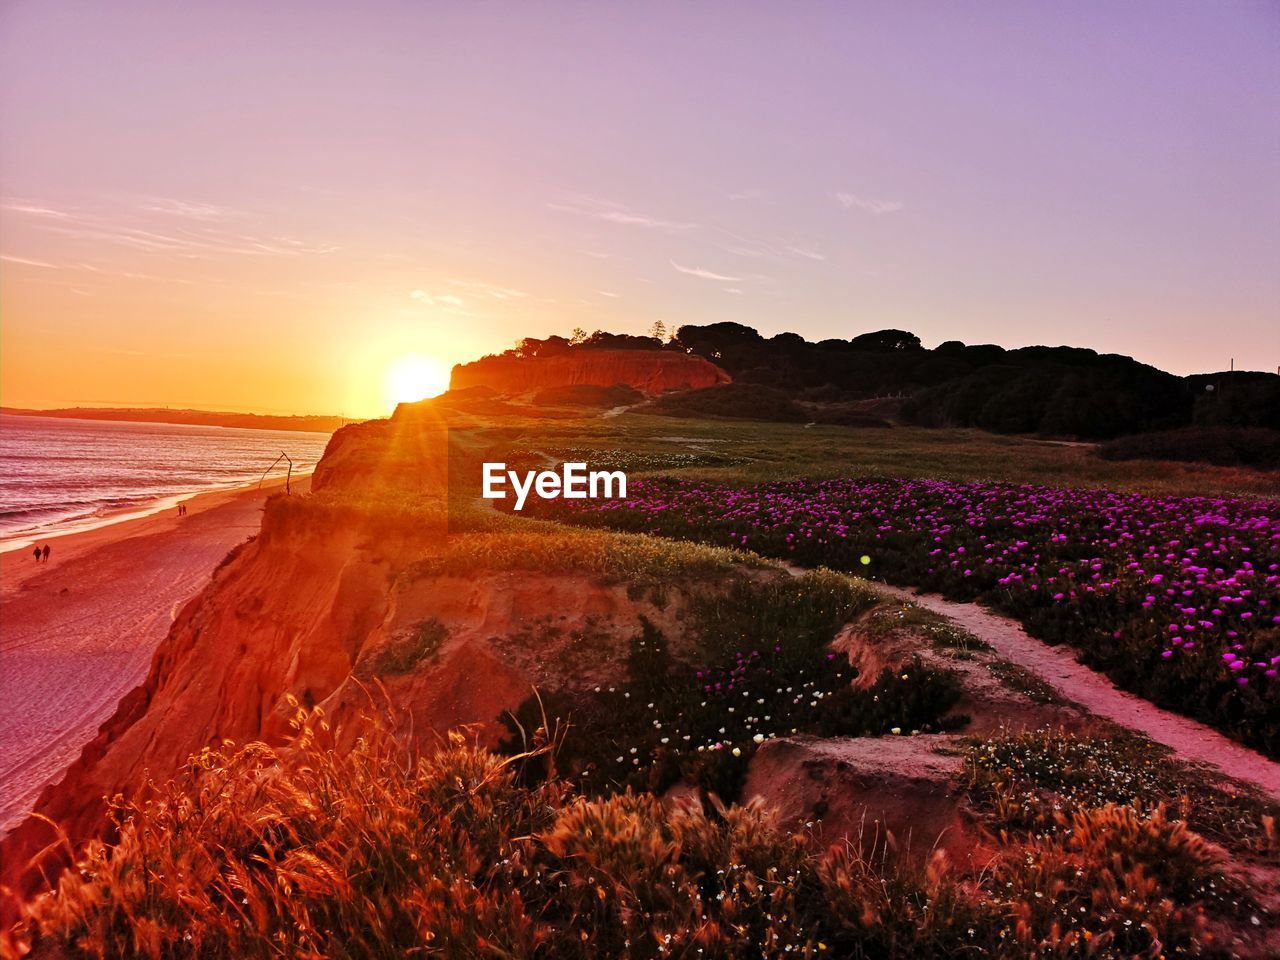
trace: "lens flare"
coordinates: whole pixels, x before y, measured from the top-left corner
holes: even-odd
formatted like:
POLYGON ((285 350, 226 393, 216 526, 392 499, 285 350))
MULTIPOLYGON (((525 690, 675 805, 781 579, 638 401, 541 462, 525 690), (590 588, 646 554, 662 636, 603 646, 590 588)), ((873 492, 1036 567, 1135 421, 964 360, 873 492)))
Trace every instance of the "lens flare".
POLYGON ((450 373, 447 367, 437 359, 423 355, 409 355, 397 359, 387 369, 384 380, 384 391, 388 407, 393 407, 399 403, 414 402, 439 395, 448 389, 450 373))

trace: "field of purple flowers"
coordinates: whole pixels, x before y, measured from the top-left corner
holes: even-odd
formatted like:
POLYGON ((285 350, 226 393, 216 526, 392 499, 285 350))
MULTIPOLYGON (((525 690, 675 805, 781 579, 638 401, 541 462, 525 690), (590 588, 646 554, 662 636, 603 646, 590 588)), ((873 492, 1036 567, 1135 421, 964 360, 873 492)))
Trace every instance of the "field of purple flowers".
POLYGON ((1111 676, 1118 684, 1161 705, 1201 719, 1276 757, 1280 753, 1280 504, 1232 499, 1153 497, 1096 490, 1058 489, 1018 484, 851 478, 773 483, 744 488, 681 480, 634 480, 625 501, 579 501, 554 507, 556 517, 576 522, 744 548, 804 566, 825 566, 941 593, 955 600, 981 600, 1021 621, 1033 636, 1078 648, 1084 661, 1111 676))

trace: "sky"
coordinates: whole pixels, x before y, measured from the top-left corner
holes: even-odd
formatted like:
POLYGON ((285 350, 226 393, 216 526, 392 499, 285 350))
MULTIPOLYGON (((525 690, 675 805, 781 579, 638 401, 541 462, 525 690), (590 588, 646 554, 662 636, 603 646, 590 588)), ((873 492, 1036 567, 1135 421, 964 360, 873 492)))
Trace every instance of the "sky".
POLYGON ((8 406, 137 405, 365 416, 385 414, 405 378, 509 347, 519 337, 730 321, 819 340, 896 326, 936 343, 1071 344, 1130 355, 1175 373, 1280 366, 1280 4, 1273 2, 791 2, 251 2, 200 4, 10 0, 0 6, 0 398, 8 406))

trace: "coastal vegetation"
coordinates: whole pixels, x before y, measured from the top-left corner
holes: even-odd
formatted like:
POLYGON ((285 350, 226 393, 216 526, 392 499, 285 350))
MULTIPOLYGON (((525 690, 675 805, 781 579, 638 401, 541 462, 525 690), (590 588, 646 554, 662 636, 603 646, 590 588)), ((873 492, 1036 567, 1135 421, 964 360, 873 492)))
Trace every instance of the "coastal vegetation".
POLYGON ((646 621, 629 643, 626 681, 585 691, 565 690, 531 697, 512 715, 510 747, 523 747, 531 735, 546 739, 562 728, 554 761, 594 792, 640 788, 660 793, 679 783, 694 784, 727 800, 738 799, 745 773, 758 746, 776 738, 800 734, 855 737, 927 732, 963 727, 967 718, 950 713, 959 698, 959 684, 946 672, 915 661, 901 668, 886 668, 856 687, 857 670, 830 646, 839 628, 879 603, 879 596, 845 577, 823 572, 761 584, 744 579, 695 595, 684 614, 686 641, 678 654, 659 628, 646 621))
MULTIPOLYGON (((507 757, 483 750, 458 731, 416 755, 374 723, 350 750, 337 750, 324 712, 296 708, 293 743, 281 749, 227 744, 200 752, 177 779, 114 806, 117 842, 94 843, 52 896, 35 902, 18 930, 21 945, 65 957, 465 957, 864 957, 959 958, 1229 956, 1210 934, 1215 923, 1259 910, 1241 883, 1222 873, 1222 854, 1168 809, 1109 802, 1055 811, 1050 791, 1031 801, 1046 825, 1035 834, 1011 834, 977 882, 967 882, 940 853, 919 867, 893 857, 868 857, 854 844, 824 849, 757 806, 662 800, 647 791, 588 796, 562 778, 524 776, 528 764, 552 757, 549 747, 507 757)), ((997 741, 975 748, 975 763, 982 766, 1002 745, 997 741)))
POLYGON ((542 504, 543 513, 593 525, 732 546, 804 565, 856 571, 967 601, 983 600, 1020 620, 1034 636, 1080 649, 1083 658, 1122 686, 1159 704, 1197 717, 1274 756, 1280 755, 1280 524, 1272 501, 1194 497, 1177 498, 999 483, 954 483, 932 480, 840 479, 736 487, 692 481, 635 481, 628 501, 542 504))
POLYGON ((220 657, 211 675, 233 674, 250 655, 255 685, 272 686, 263 715, 257 688, 212 713, 188 763, 141 780, 68 778, 116 798, 90 845, 52 843, 71 870, 49 869, 50 890, 25 899, 8 947, 58 957, 882 957, 958 958, 1233 956, 1274 929, 1274 905, 1248 884, 1242 870, 1280 871, 1274 804, 1184 766, 1143 739, 1100 725, 977 638, 848 574, 919 583, 1007 609, 1043 636, 1089 650, 1109 670, 1118 651, 1146 695, 1255 710, 1252 730, 1270 737, 1272 648, 1274 517, 1266 501, 1230 494, 1266 489, 1255 471, 1106 462, 1086 448, 966 431, 850 428, 625 414, 572 421, 483 416, 428 402, 385 424, 340 433, 318 493, 270 500, 260 535, 226 560, 203 603, 187 613, 147 681, 154 700, 116 723, 131 736, 148 739, 183 702, 182 670, 220 657), (570 459, 632 472, 627 503, 515 516, 478 500, 479 462, 495 448, 538 468, 570 459), (916 788, 962 826, 972 861, 961 863, 939 833, 912 848, 870 804, 891 803, 912 827, 921 801, 916 788), (851 791, 839 770, 876 788, 863 796, 866 835, 827 809, 851 791), (445 490, 431 453, 476 479, 445 490), (302 593, 343 599, 323 616, 292 598, 302 593), (857 756, 901 757, 901 769, 859 768, 857 756), (762 762, 785 772, 772 786, 757 777, 762 762), (448 421, 448 442, 420 437, 448 421), (1023 726, 992 733, 1006 715, 1023 726), (776 804, 803 795, 786 817, 776 804))

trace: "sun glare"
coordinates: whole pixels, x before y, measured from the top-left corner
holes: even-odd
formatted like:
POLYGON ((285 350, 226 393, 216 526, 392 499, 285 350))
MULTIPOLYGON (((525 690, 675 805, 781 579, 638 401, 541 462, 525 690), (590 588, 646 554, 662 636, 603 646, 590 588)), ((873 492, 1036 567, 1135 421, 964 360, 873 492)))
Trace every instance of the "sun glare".
POLYGON ((389 407, 404 402, 413 402, 439 395, 448 389, 450 373, 447 367, 437 359, 422 355, 411 355, 397 359, 387 369, 384 382, 386 399, 389 407))

